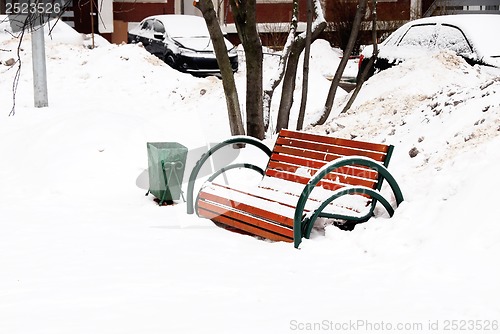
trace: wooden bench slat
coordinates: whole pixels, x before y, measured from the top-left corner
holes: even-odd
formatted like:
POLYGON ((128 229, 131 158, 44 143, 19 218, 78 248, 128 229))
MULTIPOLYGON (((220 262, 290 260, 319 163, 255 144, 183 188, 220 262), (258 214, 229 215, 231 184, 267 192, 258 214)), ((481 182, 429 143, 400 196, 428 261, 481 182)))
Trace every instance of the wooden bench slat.
MULTIPOLYGON (((374 189, 377 183, 376 180, 367 180, 367 179, 350 176, 349 174, 331 172, 323 178, 333 182, 337 184, 348 185, 359 185, 367 187, 374 189)), ((268 170, 271 169, 275 170, 279 172, 288 172, 294 174, 301 166, 292 165, 280 162, 274 161, 270 161, 268 166, 268 170)), ((309 168, 309 170, 312 174, 316 173, 318 169, 309 168)))
POLYGON ((255 236, 259 236, 266 239, 273 241, 280 241, 289 242, 289 243, 293 242, 293 238, 287 237, 277 234, 256 228, 250 225, 222 216, 218 216, 218 217, 211 219, 214 223, 222 224, 222 226, 230 229, 234 228, 237 230, 234 232, 239 232, 241 231, 248 234, 255 236))
POLYGON ((331 154, 320 152, 307 151, 303 149, 298 149, 290 147, 284 146, 275 146, 273 150, 273 154, 283 155, 287 155, 305 158, 308 159, 313 159, 319 161, 323 161, 327 162, 332 161, 338 159, 342 157, 341 155, 331 154))
MULTIPOLYGON (((301 157, 286 155, 272 153, 269 164, 274 161, 279 162, 283 162, 301 166, 307 168, 312 167, 310 168, 318 169, 322 168, 327 162, 326 161, 322 161, 307 159, 301 157)), ((365 166, 348 165, 350 166, 344 166, 337 169, 333 172, 336 173, 343 174, 365 179, 378 180, 378 173, 374 170, 365 166)))
POLYGON ((361 149, 386 153, 389 149, 389 145, 373 143, 356 140, 345 139, 316 134, 309 133, 303 132, 298 132, 285 129, 280 131, 279 137, 289 138, 296 139, 302 139, 314 142, 320 143, 324 143, 349 147, 361 149))
MULTIPOLYGON (((266 172, 266 176, 279 178, 285 180, 297 183, 304 184, 304 185, 308 183, 310 179, 306 177, 282 171, 281 170, 267 169, 266 172)), ((318 182, 317 187, 320 187, 326 190, 333 191, 343 188, 345 185, 339 183, 327 181, 326 182, 324 178, 322 181, 318 182)), ((369 198, 370 196, 366 194, 359 194, 361 196, 369 198)))
MULTIPOLYGON (((302 184, 295 190, 290 189, 285 190, 291 184, 295 185, 296 183, 280 179, 280 184, 277 184, 270 178, 265 177, 258 187, 251 187, 244 190, 212 182, 209 187, 203 188, 203 191, 218 195, 223 191, 227 199, 237 202, 241 202, 254 207, 259 206, 265 208, 268 212, 270 205, 278 205, 282 209, 280 215, 292 218, 299 196, 303 189, 302 184), (280 193, 275 189, 281 189, 280 193), (286 181, 288 184, 281 184, 286 181)), ((319 193, 315 192, 311 193, 304 209, 304 212, 307 213, 314 209, 325 200, 325 194, 320 193, 326 190, 321 189, 319 193)), ((355 214, 361 212, 351 207, 346 203, 335 202, 328 205, 332 212, 341 209, 345 209, 344 213, 349 214, 355 214), (346 204, 349 208, 347 210, 346 204)), ((369 203, 365 200, 361 203, 359 198, 356 208, 363 208, 369 203)), ((272 209, 276 210, 276 206, 272 209)))
POLYGON ((211 188, 204 188, 203 191, 215 194, 222 188, 226 192, 224 195, 228 196, 227 198, 233 201, 242 202, 250 198, 254 199, 251 203, 247 202, 244 203, 253 206, 260 205, 265 206, 269 206, 269 202, 280 205, 285 210, 290 210, 287 216, 292 217, 295 206, 298 199, 298 195, 290 194, 277 194, 274 189, 262 187, 250 188, 245 191, 237 188, 238 187, 231 187, 217 183, 211 183, 211 188), (255 200, 260 203, 256 204, 255 205, 255 200), (240 195, 238 197, 234 194, 240 195))
POLYGON ((386 155, 383 153, 342 146, 331 145, 305 141, 301 140, 286 138, 278 138, 275 145, 277 146, 299 148, 305 149, 303 156, 307 157, 309 153, 316 152, 320 152, 324 155, 326 153, 330 154, 334 154, 338 156, 344 156, 359 155, 368 157, 373 159, 377 161, 384 161, 386 155))
MULTIPOLYGON (((318 161, 322 161, 329 162, 344 157, 339 155, 323 152, 315 151, 311 151, 284 146, 275 146, 273 152, 280 155, 286 155, 299 157, 307 159, 313 159, 318 161)), ((385 160, 383 160, 376 160, 381 162, 385 160)), ((276 159, 280 161, 280 158, 276 159)))
POLYGON ((284 227, 258 218, 242 212, 228 210, 225 208, 209 202, 200 201, 198 208, 217 214, 216 216, 211 218, 212 219, 220 220, 222 216, 226 221, 230 221, 229 225, 254 234, 265 237, 264 234, 272 234, 287 238, 293 239, 293 229, 284 227))
MULTIPOLYGON (((274 241, 279 241, 292 242, 293 238, 288 237, 278 234, 257 228, 251 225, 248 225, 244 223, 225 216, 216 216, 209 219, 220 226, 227 229, 231 231, 254 236, 258 236, 274 241)), ((202 217, 213 215, 210 211, 200 208, 198 214, 202 217)))
POLYGON ((304 185, 308 183, 310 179, 310 178, 279 170, 271 169, 267 169, 265 175, 268 176, 278 178, 289 181, 302 184, 304 185))
POLYGON ((215 202, 226 207, 230 207, 236 210, 247 212, 257 217, 276 222, 281 225, 284 225, 288 227, 293 228, 293 218, 288 217, 268 211, 264 209, 229 199, 218 196, 214 194, 203 191, 200 191, 199 198, 204 201, 215 202))

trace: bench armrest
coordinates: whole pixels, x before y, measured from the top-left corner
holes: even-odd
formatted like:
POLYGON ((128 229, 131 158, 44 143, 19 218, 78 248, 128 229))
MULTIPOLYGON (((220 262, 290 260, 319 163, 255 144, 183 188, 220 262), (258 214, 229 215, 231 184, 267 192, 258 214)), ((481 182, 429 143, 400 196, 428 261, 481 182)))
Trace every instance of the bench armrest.
MULTIPOLYGON (((200 158, 195 165, 190 175, 188 183, 187 196, 187 214, 194 214, 193 195, 195 182, 199 172, 203 165, 208 159, 210 156, 220 149, 226 146, 234 144, 249 144, 261 149, 264 152, 270 157, 272 153, 268 146, 261 141, 253 137, 247 136, 234 136, 216 145, 210 149, 204 154, 200 158)), ((231 168, 239 167, 243 167, 250 168, 256 170, 254 165, 246 164, 240 165, 232 165, 231 168)), ((223 170, 215 172, 218 175, 223 172, 223 170)), ((226 170, 228 169, 226 166, 226 170)))
MULTIPOLYGON (((306 232, 303 225, 304 208, 311 192, 327 174, 338 168, 350 165, 362 165, 376 170, 379 174, 379 184, 385 178, 395 195, 397 206, 403 201, 403 196, 399 186, 394 178, 385 166, 374 160, 363 156, 350 156, 337 159, 328 163, 316 172, 310 180, 305 186, 297 202, 294 217, 294 245, 297 249, 302 239, 306 232)), ((341 190, 325 201, 325 205, 337 198, 343 195, 354 192, 359 193, 364 192, 373 197, 380 200, 378 193, 373 191, 371 188, 369 193, 364 187, 346 187, 346 189, 341 190)), ((317 210, 321 210, 325 207, 321 205, 317 210)), ((383 200, 382 203, 385 207, 387 201, 383 200)), ((321 212, 317 212, 316 217, 321 212)))

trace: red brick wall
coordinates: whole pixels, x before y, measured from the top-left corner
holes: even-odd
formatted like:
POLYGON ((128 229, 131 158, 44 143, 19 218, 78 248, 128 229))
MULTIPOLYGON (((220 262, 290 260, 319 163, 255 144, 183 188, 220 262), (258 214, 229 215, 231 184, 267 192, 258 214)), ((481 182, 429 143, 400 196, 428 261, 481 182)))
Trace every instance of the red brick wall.
MULTIPOLYGON (((257 3, 257 21, 273 23, 278 22, 289 22, 292 14, 292 3, 257 3)), ((398 0, 395 2, 392 1, 388 2, 379 1, 377 5, 377 15, 379 20, 386 21, 393 21, 408 20, 410 17, 410 0, 398 0)), ((326 2, 325 15, 326 21, 331 21, 334 16, 334 12, 340 0, 330 0, 326 2)), ((306 22, 306 0, 300 0, 299 5, 299 21, 306 22)), ((234 23, 229 2, 228 0, 225 0, 225 5, 227 9, 227 23, 234 23)), ((358 1, 353 1, 354 8, 358 1)), ((371 2, 369 2, 369 7, 371 7, 371 2)))
POLYGON ((174 1, 169 1, 166 3, 156 3, 124 2, 114 2, 113 5, 114 16, 114 20, 119 20, 127 22, 139 22, 146 17, 154 15, 169 14, 175 14, 174 1))
POLYGON ((377 16, 378 20, 383 21, 393 21, 410 20, 410 0, 399 0, 396 2, 377 2, 377 16))
MULTIPOLYGON (((114 2, 113 4, 114 20, 120 20, 126 22, 139 22, 144 18, 151 15, 168 14, 174 14, 174 1, 169 1, 166 3, 152 3, 130 2, 114 2)), ((75 28, 78 32, 87 34, 91 32, 90 5, 90 1, 74 1, 75 28)), ((96 18, 94 21, 94 31, 98 33, 98 22, 96 18)))
MULTIPOLYGON (((379 21, 395 21, 408 20, 410 17, 410 0, 398 0, 395 2, 389 2, 377 1, 377 17, 379 21)), ((339 0, 333 0, 327 1, 327 6, 325 9, 325 18, 327 21, 331 21, 335 18, 339 11, 337 6, 346 6, 343 4, 339 3, 339 0)), ((352 11, 352 15, 354 16, 357 1, 348 3, 350 6, 350 11, 352 11)), ((369 1, 367 6, 371 9, 371 1, 369 1)), ((344 2, 345 0, 341 1, 344 2)))
MULTIPOLYGON (((269 23, 290 22, 293 8, 292 7, 292 2, 288 3, 258 3, 256 16, 259 23, 269 23)), ((305 22, 306 20, 306 0, 299 0, 299 20, 305 22)), ((231 8, 228 0, 225 0, 225 8, 227 8, 227 15, 226 19, 227 23, 234 23, 231 8)))

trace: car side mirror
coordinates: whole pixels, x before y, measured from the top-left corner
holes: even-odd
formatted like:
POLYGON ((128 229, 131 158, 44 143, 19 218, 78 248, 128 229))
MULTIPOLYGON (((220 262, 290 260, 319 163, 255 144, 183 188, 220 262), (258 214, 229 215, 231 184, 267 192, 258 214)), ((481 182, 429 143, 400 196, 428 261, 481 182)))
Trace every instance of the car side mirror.
POLYGON ((164 40, 164 34, 156 33, 155 32, 154 37, 155 39, 164 40))

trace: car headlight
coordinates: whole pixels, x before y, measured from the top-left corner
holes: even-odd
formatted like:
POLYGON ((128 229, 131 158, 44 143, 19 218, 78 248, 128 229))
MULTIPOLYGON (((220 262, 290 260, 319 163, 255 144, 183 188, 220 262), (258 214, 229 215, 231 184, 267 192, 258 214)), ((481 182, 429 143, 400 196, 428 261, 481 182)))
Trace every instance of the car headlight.
POLYGON ((198 53, 194 50, 182 47, 179 47, 179 54, 183 56, 188 56, 192 57, 196 55, 198 53))

